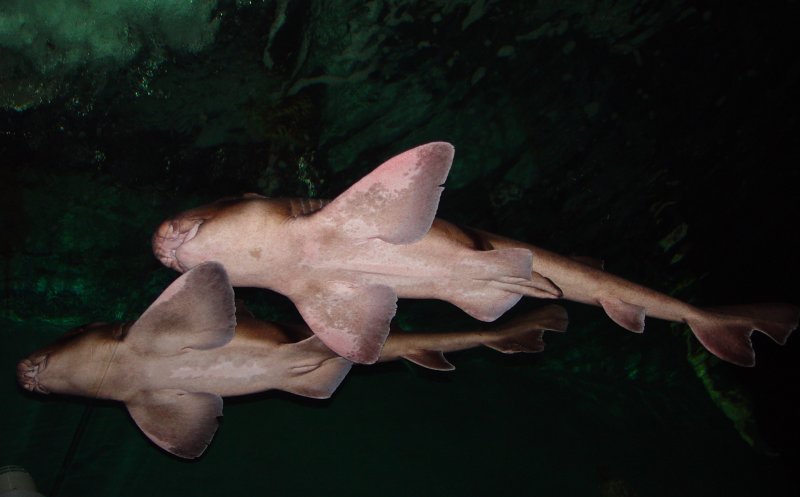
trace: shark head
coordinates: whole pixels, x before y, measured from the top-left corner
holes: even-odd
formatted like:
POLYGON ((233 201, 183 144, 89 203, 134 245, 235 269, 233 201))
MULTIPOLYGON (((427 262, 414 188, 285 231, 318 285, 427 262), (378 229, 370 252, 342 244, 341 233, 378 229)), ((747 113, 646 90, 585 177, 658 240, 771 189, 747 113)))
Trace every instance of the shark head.
MULTIPOLYGON (((241 222, 235 222, 236 218, 245 218, 260 223, 278 222, 283 219, 283 205, 278 201, 274 207, 277 215, 273 218, 256 208, 256 204, 273 206, 268 200, 258 194, 246 194, 239 197, 224 198, 212 203, 182 212, 169 218, 161 223, 152 236, 151 242, 153 253, 160 262, 170 268, 182 273, 202 264, 215 261, 221 263, 228 268, 231 275, 240 279, 247 278, 249 268, 239 268, 235 263, 241 256, 231 247, 248 246, 247 258, 257 265, 271 266, 275 262, 267 260, 269 250, 258 247, 252 240, 254 235, 253 230, 244 228, 241 222)), ((255 286, 245 284, 239 286, 255 286)))
MULTIPOLYGON (((387 160, 332 200, 270 199, 251 194, 238 199, 228 199, 177 215, 161 224, 153 238, 153 252, 164 265, 182 272, 208 261, 221 262, 235 286, 268 288, 289 297, 316 336, 336 353, 353 362, 368 364, 374 363, 389 332, 389 324, 396 311, 397 291, 387 280, 403 279, 405 288, 410 280, 425 285, 430 279, 423 269, 411 270, 416 263, 398 263, 381 247, 413 244, 420 241, 432 228, 445 181, 453 161, 454 149, 448 142, 432 142, 403 152, 387 160)), ((530 251, 524 251, 520 265, 523 278, 530 275, 530 251)), ((402 250, 392 247, 390 253, 402 250)))
POLYGON ((102 384, 103 370, 108 367, 118 344, 123 339, 128 327, 124 324, 91 323, 69 331, 53 343, 33 353, 17 364, 17 378, 21 387, 29 391, 45 394, 52 392, 66 394, 96 397, 102 384))
POLYGON ((212 209, 213 204, 184 212, 161 223, 152 237, 152 247, 154 254, 163 265, 182 273, 189 269, 179 261, 177 254, 178 249, 196 236, 202 224, 214 217, 217 209, 212 209))

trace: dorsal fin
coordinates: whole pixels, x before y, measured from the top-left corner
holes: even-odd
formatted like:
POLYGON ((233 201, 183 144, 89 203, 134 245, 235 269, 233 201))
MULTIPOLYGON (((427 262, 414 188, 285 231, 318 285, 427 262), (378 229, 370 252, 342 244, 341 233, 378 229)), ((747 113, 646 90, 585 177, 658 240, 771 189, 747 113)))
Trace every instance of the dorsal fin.
POLYGON ((236 324, 235 314, 234 295, 226 272, 221 264, 214 262, 209 262, 196 266, 172 282, 132 326, 125 339, 137 352, 164 355, 176 354, 186 348, 201 349, 209 349, 225 345, 233 338, 236 324))
POLYGON ((443 184, 451 166, 454 153, 453 145, 443 142, 436 142, 420 146, 402 153, 388 160, 353 185, 322 209, 309 216, 307 220, 326 226, 347 237, 357 239, 379 238, 384 241, 396 244, 410 244, 423 237, 430 229, 437 210, 443 184))

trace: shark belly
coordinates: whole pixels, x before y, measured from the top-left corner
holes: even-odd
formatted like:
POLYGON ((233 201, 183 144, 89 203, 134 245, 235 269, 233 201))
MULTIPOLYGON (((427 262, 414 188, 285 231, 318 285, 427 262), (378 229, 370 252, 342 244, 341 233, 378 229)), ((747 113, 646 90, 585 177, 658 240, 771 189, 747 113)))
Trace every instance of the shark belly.
POLYGON ((493 267, 476 263, 472 260, 478 252, 432 232, 417 242, 403 245, 389 243, 378 239, 367 240, 343 249, 334 248, 322 250, 314 260, 301 264, 320 280, 337 280, 369 285, 383 285, 393 288, 398 297, 416 299, 429 298, 449 301, 466 289, 478 286, 486 286, 495 276, 493 267))

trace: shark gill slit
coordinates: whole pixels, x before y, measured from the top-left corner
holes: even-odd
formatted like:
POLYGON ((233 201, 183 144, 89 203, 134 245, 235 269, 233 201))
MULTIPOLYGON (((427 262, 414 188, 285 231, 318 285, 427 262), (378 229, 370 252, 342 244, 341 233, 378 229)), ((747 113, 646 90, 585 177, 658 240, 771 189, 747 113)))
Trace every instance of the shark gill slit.
MULTIPOLYGON (((115 341, 111 354, 104 368, 103 373, 100 377, 92 397, 96 399, 109 370, 110 366, 114 359, 118 348, 122 340, 120 339, 115 341)), ((121 323, 119 327, 114 334, 115 336, 118 333, 123 336, 125 332, 124 328, 125 324, 121 323)))

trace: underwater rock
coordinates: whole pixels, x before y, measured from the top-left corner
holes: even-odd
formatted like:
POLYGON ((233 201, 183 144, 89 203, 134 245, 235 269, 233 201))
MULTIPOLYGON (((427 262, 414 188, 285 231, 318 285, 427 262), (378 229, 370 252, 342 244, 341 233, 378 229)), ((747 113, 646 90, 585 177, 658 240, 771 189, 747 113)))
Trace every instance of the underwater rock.
POLYGON ((133 0, 92 0, 85 2, 58 0, 48 2, 47 8, 24 0, 4 1, 0 16, 0 85, 3 90, 0 96, 0 106, 20 111, 49 101, 65 88, 53 81, 68 80, 77 77, 87 68, 90 75, 102 75, 126 66, 144 51, 165 48, 181 52, 197 52, 206 48, 213 41, 220 21, 212 16, 218 2, 214 0, 187 2, 180 0, 167 0, 144 2, 133 0))

